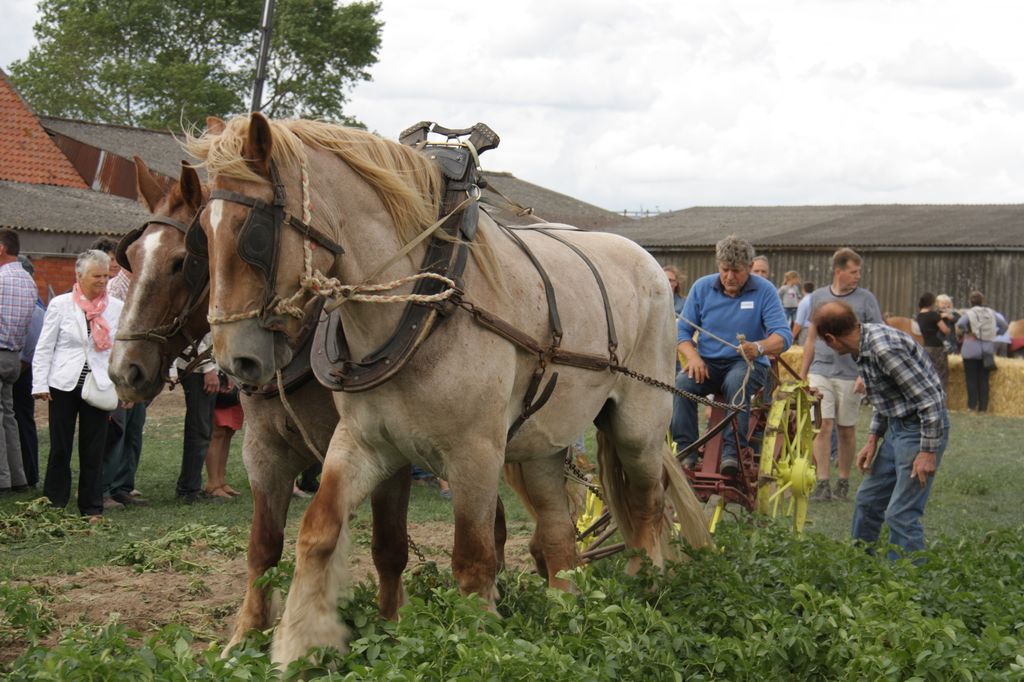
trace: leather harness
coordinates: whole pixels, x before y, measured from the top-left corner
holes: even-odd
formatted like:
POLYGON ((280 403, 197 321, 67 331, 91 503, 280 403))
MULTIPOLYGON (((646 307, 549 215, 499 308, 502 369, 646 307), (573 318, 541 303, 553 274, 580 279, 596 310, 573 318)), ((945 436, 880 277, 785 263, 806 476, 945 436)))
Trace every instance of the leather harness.
MULTIPOLYGON (((463 275, 468 256, 467 243, 474 239, 480 208, 472 203, 461 211, 449 216, 441 228, 449 238, 431 238, 420 272, 435 272, 456 281, 456 289, 448 300, 438 303, 408 303, 395 331, 383 345, 359 360, 352 359, 338 310, 322 315, 314 338, 311 365, 319 382, 333 391, 360 392, 379 386, 400 371, 439 324, 457 307, 466 310, 477 323, 538 357, 538 366, 530 380, 523 401, 523 411, 507 431, 510 440, 526 420, 547 404, 557 384, 558 372, 553 372, 548 382, 541 388, 549 364, 560 364, 595 371, 623 371, 616 354, 618 344, 607 289, 596 266, 583 251, 556 232, 575 228, 534 226, 515 228, 497 223, 500 229, 530 260, 542 280, 548 307, 551 340, 546 345, 501 318, 465 298, 463 275), (538 232, 568 247, 585 262, 593 275, 601 293, 608 328, 608 354, 604 355, 568 351, 561 348, 563 333, 554 288, 543 266, 517 232, 526 230, 538 232)), ((456 207, 467 193, 486 185, 475 159, 481 151, 497 146, 498 137, 481 124, 465 130, 446 129, 424 121, 403 132, 402 141, 416 146, 438 164, 446 184, 441 216, 456 207), (439 132, 452 138, 470 134, 469 145, 431 145, 425 143, 427 132, 439 132), (488 133, 480 145, 482 131, 488 133)), ((431 279, 418 281, 413 293, 433 294, 444 290, 447 284, 431 279)))

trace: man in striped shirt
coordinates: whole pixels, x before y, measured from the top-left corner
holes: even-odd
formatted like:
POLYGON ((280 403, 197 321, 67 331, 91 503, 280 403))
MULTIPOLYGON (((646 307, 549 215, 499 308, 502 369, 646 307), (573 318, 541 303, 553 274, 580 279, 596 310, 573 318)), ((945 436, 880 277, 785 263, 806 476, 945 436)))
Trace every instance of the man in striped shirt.
MULTIPOLYGON (((851 307, 844 302, 831 302, 820 307, 813 318, 820 339, 838 354, 849 354, 854 358, 874 409, 867 443, 856 457, 857 468, 865 475, 857 494, 852 530, 854 540, 873 543, 878 539, 883 521, 889 526, 889 542, 907 553, 924 549, 924 529, 921 521, 934 477, 947 444, 949 428, 944 392, 930 359, 909 335, 882 324, 860 323, 851 307)), ((890 559, 900 555, 890 549, 890 559)))
POLYGON ((23 268, 17 257, 20 251, 20 241, 16 231, 3 228, 0 232, 0 494, 28 489, 22 457, 19 432, 15 416, 13 397, 13 388, 21 373, 21 354, 32 319, 37 297, 37 290, 33 279, 23 268))

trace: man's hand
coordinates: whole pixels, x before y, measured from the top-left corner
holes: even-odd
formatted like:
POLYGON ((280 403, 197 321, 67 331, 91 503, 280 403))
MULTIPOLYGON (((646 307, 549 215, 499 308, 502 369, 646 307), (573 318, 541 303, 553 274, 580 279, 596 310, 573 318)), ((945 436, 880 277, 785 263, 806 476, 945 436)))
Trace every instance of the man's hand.
POLYGON ((49 401, 51 400, 51 396, 49 392, 45 392, 41 393, 33 394, 33 398, 38 400, 49 401))
POLYGON ((685 370, 690 378, 698 384, 702 384, 707 380, 709 375, 707 367, 704 361, 699 356, 695 358, 689 358, 685 370))
POLYGON ((756 344, 752 342, 745 342, 740 343, 738 352, 747 360, 752 361, 757 359, 761 355, 759 352, 756 344))
POLYGON ((213 394, 218 392, 220 386, 217 369, 212 370, 204 373, 203 391, 207 394, 213 394))
POLYGON ((855 394, 862 395, 866 394, 866 388, 862 378, 858 376, 855 381, 854 390, 855 394))
POLYGON ((875 457, 878 445, 877 436, 873 435, 869 435, 867 442, 857 455, 856 460, 856 465, 859 471, 863 474, 869 473, 875 457))
POLYGON ((912 478, 917 479, 922 488, 926 486, 928 478, 934 475, 936 471, 936 458, 935 453, 920 451, 915 458, 912 467, 912 478))

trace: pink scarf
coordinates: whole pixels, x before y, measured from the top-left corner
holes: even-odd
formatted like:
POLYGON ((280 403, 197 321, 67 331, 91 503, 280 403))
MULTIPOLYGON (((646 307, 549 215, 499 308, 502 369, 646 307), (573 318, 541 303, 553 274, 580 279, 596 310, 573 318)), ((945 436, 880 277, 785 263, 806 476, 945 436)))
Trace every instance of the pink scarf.
POLYGON ((96 351, 105 351, 112 347, 109 330, 109 325, 101 315, 107 306, 108 300, 106 292, 90 301, 82 293, 79 284, 75 282, 72 294, 74 303, 84 311, 87 320, 91 323, 92 338, 96 351))

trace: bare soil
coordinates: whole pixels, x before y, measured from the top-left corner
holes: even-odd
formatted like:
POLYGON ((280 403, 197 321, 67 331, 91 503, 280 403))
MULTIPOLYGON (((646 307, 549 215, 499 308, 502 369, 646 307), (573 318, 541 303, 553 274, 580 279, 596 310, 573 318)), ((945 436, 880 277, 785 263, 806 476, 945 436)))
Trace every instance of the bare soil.
MULTIPOLYGON (((40 644, 50 648, 59 641, 61 629, 80 624, 102 625, 113 617, 130 628, 148 635, 171 623, 186 624, 197 636, 196 649, 202 649, 209 641, 224 642, 229 636, 236 612, 241 603, 246 584, 246 563, 244 555, 233 559, 197 548, 197 553, 189 557, 210 568, 208 573, 185 573, 171 570, 140 573, 129 567, 103 566, 88 569, 74 575, 42 576, 33 579, 33 585, 51 596, 50 608, 60 627, 40 644)), ((450 523, 410 524, 409 534, 426 558, 444 568, 449 568, 453 529, 450 523)), ((358 534, 353 534, 350 563, 353 582, 361 582, 375 576, 368 543, 358 542, 358 534)), ((506 548, 507 570, 522 570, 532 567, 527 537, 510 535, 506 548)), ((10 662, 24 651, 26 642, 16 642, 0 648, 0 665, 10 662)), ((410 569, 419 563, 414 552, 410 552, 410 569)))

